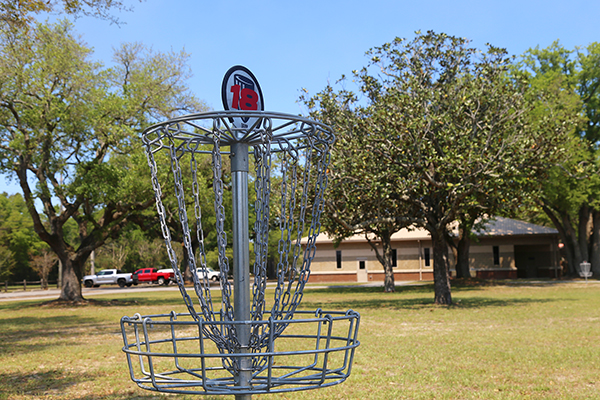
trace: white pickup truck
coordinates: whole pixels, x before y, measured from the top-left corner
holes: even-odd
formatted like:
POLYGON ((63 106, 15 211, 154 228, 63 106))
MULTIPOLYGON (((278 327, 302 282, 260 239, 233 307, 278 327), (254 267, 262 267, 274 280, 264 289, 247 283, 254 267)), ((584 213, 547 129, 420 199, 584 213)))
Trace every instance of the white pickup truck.
POLYGON ((84 286, 88 288, 93 287, 98 287, 103 284, 118 284, 122 288, 126 286, 130 287, 132 284, 132 278, 130 273, 122 273, 122 271, 117 269, 105 269, 100 271, 94 275, 87 275, 83 277, 83 282, 84 286))

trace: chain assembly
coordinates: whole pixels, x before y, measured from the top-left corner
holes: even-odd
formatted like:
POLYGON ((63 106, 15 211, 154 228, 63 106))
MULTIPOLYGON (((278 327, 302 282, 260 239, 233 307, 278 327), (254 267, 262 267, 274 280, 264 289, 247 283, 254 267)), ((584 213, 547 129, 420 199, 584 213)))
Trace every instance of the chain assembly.
POLYGON ((142 388, 175 393, 222 394, 247 394, 308 389, 336 384, 346 379, 350 372, 354 350, 357 346, 358 314, 351 310, 336 317, 317 309, 312 320, 298 310, 307 283, 319 233, 333 134, 328 126, 301 117, 269 112, 222 111, 188 115, 155 125, 145 130, 142 137, 148 159, 161 231, 175 279, 187 310, 187 314, 175 313, 149 317, 123 317, 121 326, 132 379, 142 388), (306 355, 307 351, 277 353, 275 344, 278 337, 286 340, 298 338, 310 339, 317 347, 310 352, 316 359, 308 366, 275 366, 275 358, 306 355), (174 359, 175 370, 156 374, 155 355, 174 359), (285 334, 290 325, 316 323, 316 334, 285 334), (167 338, 150 340, 150 326, 169 326, 167 338), (200 354, 186 353, 180 348, 191 340, 200 342, 200 354), (329 352, 344 353, 340 367, 330 368, 329 352), (219 284, 210 281, 208 272, 210 265, 219 269, 219 284), (136 378, 131 355, 137 355, 143 377, 136 378), (189 359, 200 359, 201 367, 182 366, 189 359), (347 324, 345 335, 333 330, 333 324, 347 324), (221 367, 207 367, 206 363, 216 356, 220 361, 221 367), (207 352, 205 341, 211 342, 218 353, 207 352), (231 376, 208 377, 221 369, 231 376), (241 128, 233 121, 247 120, 249 127, 241 128), (152 351, 151 346, 169 345, 158 353, 152 351), (134 326, 133 342, 129 339, 127 326, 134 326), (185 276, 191 277, 192 290, 186 285, 185 276), (188 330, 194 326, 197 331, 195 335, 188 330))

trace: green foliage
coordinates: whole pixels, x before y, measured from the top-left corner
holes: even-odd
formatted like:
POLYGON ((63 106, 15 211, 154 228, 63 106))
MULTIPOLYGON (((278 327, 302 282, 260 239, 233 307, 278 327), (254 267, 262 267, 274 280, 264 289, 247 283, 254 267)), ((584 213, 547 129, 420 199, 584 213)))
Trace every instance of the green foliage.
POLYGON ((334 212, 325 220, 332 222, 325 228, 340 239, 365 228, 360 223, 348 224, 336 218, 336 214, 367 224, 374 219, 379 228, 369 230, 383 239, 375 230, 389 229, 381 222, 395 221, 394 229, 408 225, 424 226, 431 234, 434 245, 434 274, 436 278, 436 300, 450 303, 446 249, 448 226, 462 214, 479 215, 514 206, 520 196, 529 194, 536 189, 535 180, 545 173, 547 166, 565 154, 559 144, 568 138, 568 127, 575 117, 567 111, 532 119, 529 111, 537 107, 538 115, 554 106, 541 91, 533 93, 525 74, 511 72, 512 60, 504 50, 490 45, 483 52, 469 46, 468 40, 434 32, 418 33, 411 42, 400 38, 366 52, 371 62, 355 74, 361 96, 344 89, 336 93, 330 86, 306 103, 316 110, 313 115, 332 125, 340 138, 332 157, 332 187, 336 190, 336 169, 340 167, 345 196, 331 195, 334 212), (438 291, 445 291, 440 299, 438 291))
POLYGON ((0 3, 0 22, 5 29, 19 30, 28 29, 34 20, 34 15, 41 13, 64 13, 76 17, 83 16, 91 16, 118 24, 121 22, 110 11, 129 11, 132 9, 126 6, 123 1, 117 0, 2 0, 0 3))
POLYGON ((572 135, 559 145, 563 148, 563 154, 558 165, 551 170, 549 178, 541 182, 541 191, 537 199, 539 206, 560 232, 567 254, 567 258, 572 274, 582 260, 591 260, 594 272, 600 272, 600 258, 597 243, 592 243, 600 233, 600 200, 597 194, 600 189, 598 154, 600 143, 600 117, 598 110, 600 103, 600 44, 593 43, 584 48, 566 49, 557 41, 545 49, 535 48, 527 51, 516 66, 530 77, 531 84, 537 91, 545 94, 548 102, 540 102, 532 114, 532 123, 540 126, 570 113, 578 113, 578 119, 574 120, 569 128, 572 135))
POLYGON ((377 66, 384 72, 380 81, 365 68, 360 74, 364 92, 370 100, 371 132, 375 132, 377 137, 372 145, 377 156, 382 156, 396 167, 401 191, 426 214, 431 210, 437 210, 435 218, 424 217, 427 224, 445 226, 456 217, 456 212, 470 206, 487 211, 510 201, 517 192, 527 192, 528 182, 543 168, 543 164, 559 156, 555 145, 563 133, 554 129, 556 124, 544 127, 541 123, 533 127, 528 119, 529 103, 527 97, 527 86, 523 76, 509 76, 508 71, 511 61, 504 50, 489 46, 486 53, 470 48, 466 40, 429 32, 408 43, 399 39, 372 52, 373 66, 377 66))
POLYGON ((33 230, 33 224, 27 211, 25 203, 22 196, 18 194, 8 196, 5 192, 0 195, 0 281, 11 280, 17 280, 31 278, 31 270, 29 264, 29 258, 39 250, 43 244, 35 234, 33 230))
MULTIPOLYGON (((132 222, 142 224, 143 211, 154 203, 145 158, 136 136, 150 123, 182 113, 201 110, 205 106, 193 96, 186 85, 190 72, 187 65, 188 55, 182 52, 156 53, 139 44, 125 44, 115 51, 115 67, 106 68, 90 59, 91 51, 75 36, 70 23, 62 22, 54 25, 38 25, 35 31, 23 30, 15 34, 3 32, 0 43, 2 50, 0 61, 0 170, 16 178, 19 182, 36 232, 61 259, 67 277, 65 287, 78 288, 85 260, 93 250, 106 242, 117 238, 122 228, 132 222), (65 229, 71 222, 77 225, 77 239, 69 238, 65 229), (33 204, 36 199, 42 203, 44 218, 33 204)), ((65 297, 80 296, 76 290, 65 297)))

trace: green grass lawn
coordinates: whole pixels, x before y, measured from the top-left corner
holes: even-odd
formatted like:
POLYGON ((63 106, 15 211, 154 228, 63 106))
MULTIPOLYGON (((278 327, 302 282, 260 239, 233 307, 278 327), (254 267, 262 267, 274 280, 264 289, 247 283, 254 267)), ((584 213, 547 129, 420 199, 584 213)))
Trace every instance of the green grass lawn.
MULTIPOLYGON (((307 290, 301 307, 309 311, 320 307, 327 311, 354 309, 361 314, 360 339, 351 376, 345 383, 324 389, 276 395, 254 395, 255 399, 600 399, 600 284, 562 283, 533 284, 509 282, 505 284, 455 287, 453 293, 455 307, 432 306, 432 286, 399 287, 396 293, 386 294, 379 288, 361 287, 307 290)), ((173 310, 184 313, 183 303, 178 291, 137 294, 124 290, 122 295, 101 298, 95 295, 96 302, 82 306, 59 307, 38 301, 0 303, 0 399, 189 399, 193 398, 224 399, 233 397, 162 396, 140 389, 130 381, 122 345, 119 321, 123 315, 163 313, 173 310)))

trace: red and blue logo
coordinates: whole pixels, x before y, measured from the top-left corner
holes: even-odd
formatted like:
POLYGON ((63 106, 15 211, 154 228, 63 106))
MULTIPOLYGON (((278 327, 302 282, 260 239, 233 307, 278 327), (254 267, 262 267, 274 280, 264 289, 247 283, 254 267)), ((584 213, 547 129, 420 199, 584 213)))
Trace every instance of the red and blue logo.
MULTIPOLYGON (((250 70, 243 66, 238 65, 229 69, 225 75, 222 85, 222 99, 225 110, 256 111, 264 111, 264 105, 262 93, 260 86, 257 80, 250 70)), ((249 117, 244 117, 240 118, 235 118, 233 122, 236 127, 244 128, 248 128, 250 124, 249 117)))

